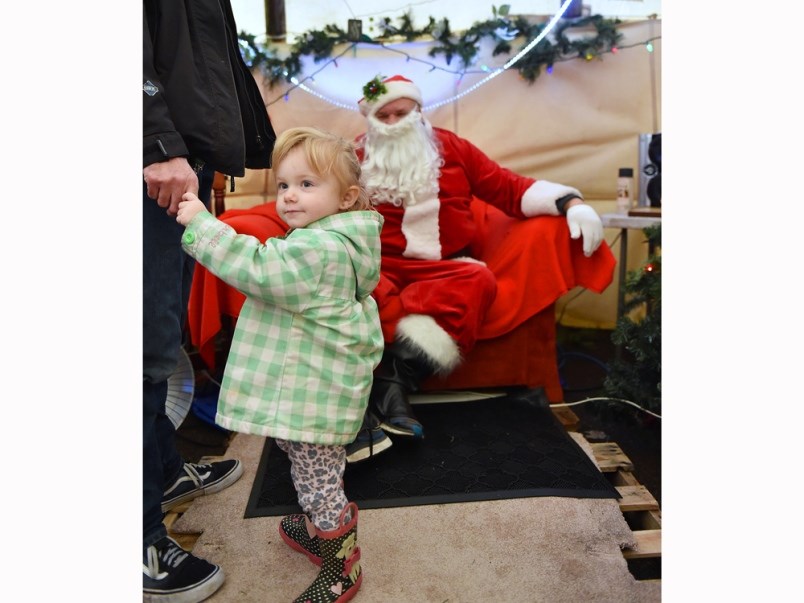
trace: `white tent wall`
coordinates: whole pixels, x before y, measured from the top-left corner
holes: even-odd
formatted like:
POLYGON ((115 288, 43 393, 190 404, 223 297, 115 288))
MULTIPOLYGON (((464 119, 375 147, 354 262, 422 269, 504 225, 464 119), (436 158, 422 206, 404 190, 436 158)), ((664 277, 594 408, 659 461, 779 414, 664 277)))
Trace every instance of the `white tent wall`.
MULTIPOLYGON (((399 17, 406 13, 411 15, 414 25, 423 26, 431 16, 438 20, 444 17, 448 18, 451 30, 456 33, 467 29, 474 23, 492 18, 492 8, 508 4, 512 14, 543 15, 554 15, 563 3, 563 0, 513 0, 496 2, 492 0, 420 0, 407 3, 397 0, 285 0, 285 23, 289 43, 301 33, 313 29, 321 29, 328 24, 335 24, 345 30, 348 19, 360 19, 364 21, 364 32, 370 35, 377 35, 377 31, 371 32, 371 19, 378 20, 387 16, 395 25, 399 17)), ((581 2, 584 13, 627 19, 642 19, 661 13, 661 0, 586 0, 581 2)), ((239 28, 255 35, 263 35, 266 31, 266 0, 230 0, 239 28)))
MULTIPOLYGON (((552 73, 543 72, 530 86, 513 68, 457 100, 426 112, 433 125, 447 128, 469 139, 493 159, 516 172, 577 187, 598 213, 614 212, 617 174, 619 167, 638 168, 638 134, 661 132, 661 21, 657 19, 626 21, 617 28, 625 35, 616 54, 609 53, 590 61, 578 59, 557 63, 552 73), (647 52, 644 42, 653 38, 653 52, 647 52)), ((412 62, 381 49, 363 45, 338 60, 338 67, 329 67, 328 72, 337 74, 339 92, 355 109, 339 107, 283 82, 272 87, 256 72, 276 132, 298 125, 316 125, 351 139, 365 130, 365 120, 356 109, 356 102, 362 95, 362 85, 375 74, 354 76, 352 65, 380 64, 382 75, 403 74, 418 82, 424 75, 410 73, 412 62)), ((556 304, 561 325, 609 329, 615 326, 617 301, 617 275, 603 295, 578 290, 568 293, 556 304)), ((236 182, 236 193, 227 193, 227 208, 243 208, 274 199, 275 192, 270 170, 251 172, 236 182)), ((647 249, 640 231, 630 231, 628 269, 635 269, 645 260, 647 249)), ((620 246, 614 243, 621 231, 606 228, 605 235, 616 257, 620 246)), ((456 76, 435 72, 427 77, 446 79, 454 90, 456 76)), ((495 59, 489 56, 478 60, 505 62, 510 56, 495 59)), ((425 96, 425 106, 439 100, 425 96)), ((464 90, 472 83, 463 81, 459 90, 464 90)), ((596 35, 593 29, 576 35, 596 35)), ((515 40, 512 47, 517 50, 523 43, 515 40)))

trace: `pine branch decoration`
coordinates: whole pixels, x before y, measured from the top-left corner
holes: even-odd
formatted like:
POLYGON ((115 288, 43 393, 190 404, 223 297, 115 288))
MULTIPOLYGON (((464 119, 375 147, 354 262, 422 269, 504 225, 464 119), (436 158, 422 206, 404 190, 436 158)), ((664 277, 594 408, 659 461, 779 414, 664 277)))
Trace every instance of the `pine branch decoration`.
MULTIPOLYGON (((493 9, 494 18, 473 25, 459 36, 452 34, 448 18, 437 20, 430 15, 427 25, 420 29, 415 27, 410 12, 400 16, 396 27, 389 18, 382 18, 377 25, 381 33, 375 39, 361 33, 360 42, 381 45, 399 37, 408 42, 428 37, 438 43, 428 52, 431 57, 443 55, 449 66, 457 56, 464 71, 468 70, 479 52, 479 46, 483 39, 491 39, 495 44, 493 56, 513 53, 512 41, 520 37, 524 40, 517 53, 540 34, 545 25, 529 23, 523 16, 510 17, 508 4, 493 9)), ((555 43, 544 39, 513 67, 530 85, 536 80, 543 68, 550 67, 556 62, 581 57, 589 59, 611 50, 623 38, 616 28, 621 21, 595 16, 561 20, 554 30, 555 43), (596 29, 596 36, 570 40, 564 33, 571 28, 587 28, 591 25, 596 29)), ((290 82, 302 72, 302 56, 312 56, 316 63, 331 57, 334 49, 339 44, 354 44, 347 31, 331 23, 322 30, 310 30, 301 35, 285 58, 279 58, 275 49, 257 42, 254 36, 241 31, 238 36, 244 61, 251 68, 261 70, 271 86, 281 81, 290 82)))

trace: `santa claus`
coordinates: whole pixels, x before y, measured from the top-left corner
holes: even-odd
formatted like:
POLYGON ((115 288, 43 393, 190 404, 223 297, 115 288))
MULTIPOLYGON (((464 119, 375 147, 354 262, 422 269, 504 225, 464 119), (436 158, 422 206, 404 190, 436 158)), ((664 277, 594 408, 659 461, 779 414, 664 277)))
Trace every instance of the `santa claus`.
POLYGON ((382 361, 376 372, 363 432, 347 450, 349 462, 362 461, 392 445, 384 432, 421 439, 425 431, 412 410, 408 397, 431 375, 451 373, 476 343, 478 330, 496 294, 496 277, 485 265, 469 255, 468 248, 476 229, 470 207, 473 196, 520 220, 539 215, 566 215, 572 239, 582 237, 584 254, 589 257, 603 241, 603 224, 595 211, 583 202, 580 192, 573 187, 519 175, 493 162, 473 144, 446 130, 432 126, 421 113, 422 94, 411 80, 398 75, 384 79, 376 78, 365 85, 358 106, 369 122, 367 132, 356 140, 366 186, 375 207, 385 218, 382 234, 382 277, 374 295, 378 304, 387 345, 382 361))

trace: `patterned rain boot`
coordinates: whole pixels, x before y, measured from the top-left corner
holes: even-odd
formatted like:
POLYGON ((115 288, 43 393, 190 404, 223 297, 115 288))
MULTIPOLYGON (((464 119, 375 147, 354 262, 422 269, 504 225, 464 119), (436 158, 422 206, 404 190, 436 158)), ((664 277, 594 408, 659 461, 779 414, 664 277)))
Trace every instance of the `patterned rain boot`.
POLYGON ((311 585, 296 599, 293 603, 342 603, 350 600, 360 588, 363 576, 360 564, 360 549, 357 545, 357 527, 358 509, 355 503, 351 502, 342 510, 338 528, 331 531, 316 531, 319 541, 322 563, 320 572, 311 585), (345 515, 351 510, 351 519, 345 523, 345 515))
POLYGON ((306 555, 315 564, 320 566, 322 563, 320 548, 320 541, 316 533, 315 528, 307 514, 293 514, 288 516, 283 517, 279 525, 279 533, 284 542, 293 549, 306 555))

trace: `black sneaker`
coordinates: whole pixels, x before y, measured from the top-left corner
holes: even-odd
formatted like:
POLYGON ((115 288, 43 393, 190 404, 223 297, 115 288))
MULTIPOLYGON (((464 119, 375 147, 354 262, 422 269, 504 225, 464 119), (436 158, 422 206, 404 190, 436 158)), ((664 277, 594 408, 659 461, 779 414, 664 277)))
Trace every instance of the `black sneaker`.
POLYGON ((392 446, 392 441, 380 427, 380 422, 371 412, 367 411, 364 417, 363 423, 359 432, 354 442, 346 446, 346 458, 347 464, 354 463, 366 460, 386 450, 392 446))
POLYGON ((204 464, 185 463, 182 471, 172 486, 165 491, 161 506, 163 513, 183 503, 202 495, 218 492, 236 482, 241 476, 243 472, 242 464, 237 459, 231 459, 204 464))
POLYGON ((195 603, 205 600, 220 588, 224 581, 224 575, 221 568, 184 550, 170 537, 166 536, 147 549, 143 565, 143 603, 195 603))

